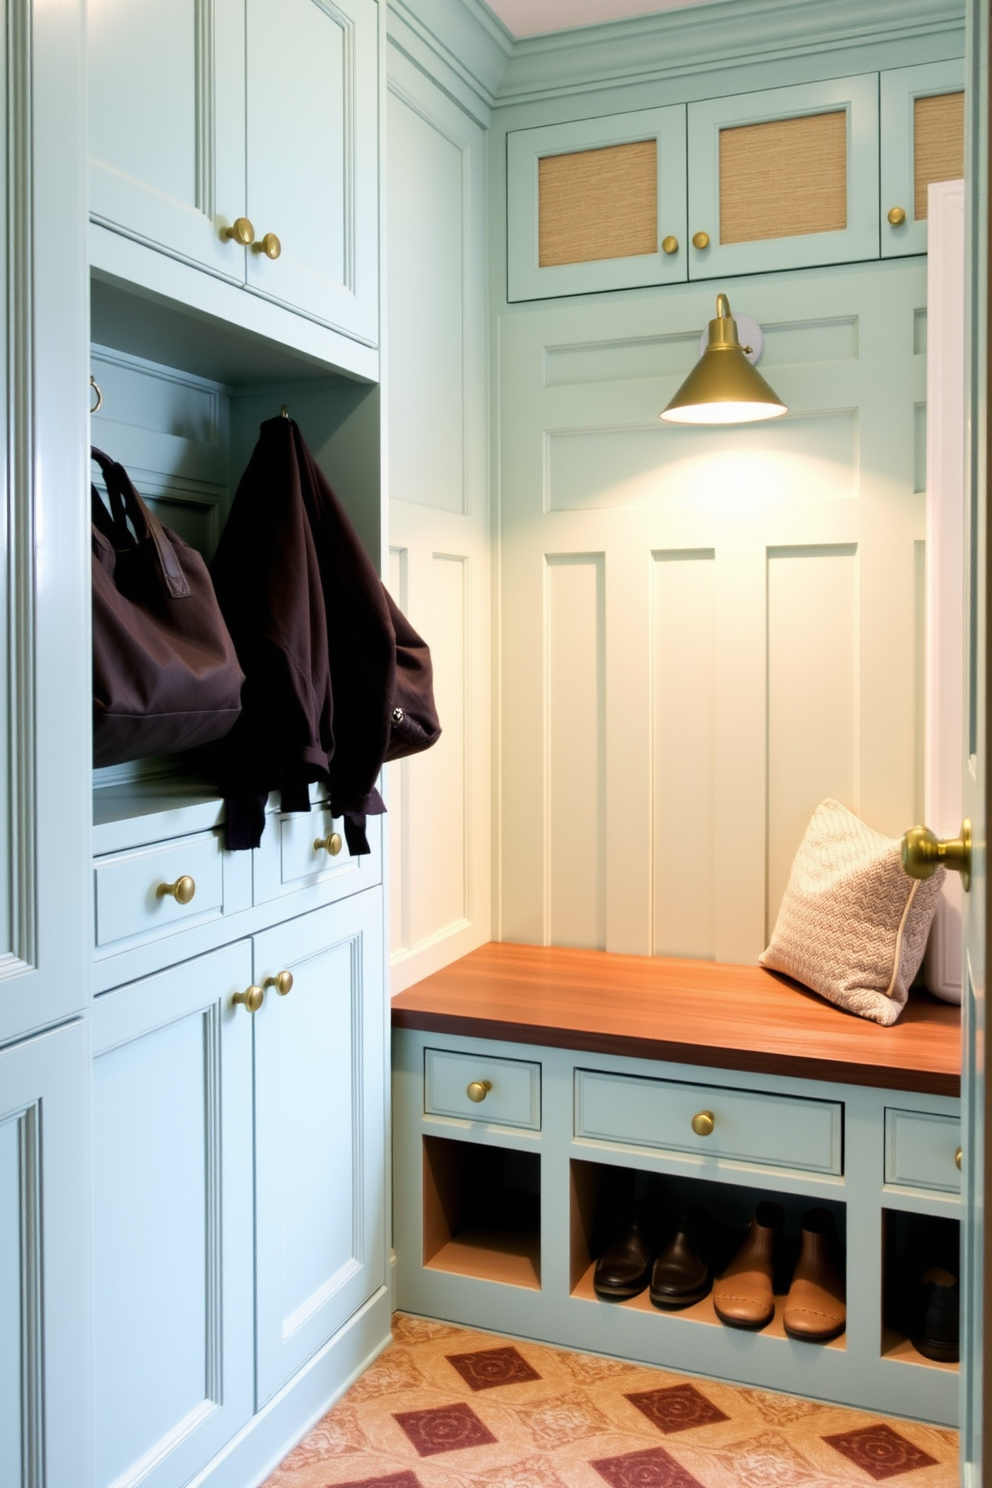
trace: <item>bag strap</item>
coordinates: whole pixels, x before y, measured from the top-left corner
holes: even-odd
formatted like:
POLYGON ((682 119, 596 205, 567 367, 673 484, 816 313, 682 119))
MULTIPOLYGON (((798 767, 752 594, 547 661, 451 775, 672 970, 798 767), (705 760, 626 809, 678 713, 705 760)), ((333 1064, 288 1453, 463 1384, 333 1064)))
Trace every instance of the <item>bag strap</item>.
POLYGON ((177 599, 191 596, 191 590, 172 544, 162 525, 140 497, 123 466, 93 446, 91 452, 92 457, 99 465, 104 476, 111 505, 111 519, 114 529, 115 546, 133 547, 135 543, 126 527, 129 517, 137 540, 147 537, 151 539, 155 547, 160 570, 170 597, 177 599), (128 541, 122 544, 116 542, 116 536, 126 534, 128 541))

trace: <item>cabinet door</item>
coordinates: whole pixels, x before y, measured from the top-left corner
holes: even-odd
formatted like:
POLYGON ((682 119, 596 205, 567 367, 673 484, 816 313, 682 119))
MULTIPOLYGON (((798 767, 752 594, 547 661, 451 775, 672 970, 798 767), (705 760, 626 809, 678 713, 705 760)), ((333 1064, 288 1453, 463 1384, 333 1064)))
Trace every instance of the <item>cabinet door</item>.
POLYGON ((271 260, 263 251, 248 252, 248 284, 253 291, 374 345, 378 327, 378 17, 376 0, 292 0, 247 0, 247 212, 256 229, 255 251, 271 233, 279 239, 280 257, 271 260))
POLYGON ((180 1488, 252 1414, 252 1279, 251 1016, 230 997, 250 984, 250 945, 245 941, 103 996, 95 1002, 93 1087, 95 1414, 96 1485, 139 1481, 148 1488, 180 1488))
POLYGON ((0 1052, 0 1481, 5 1487, 88 1488, 90 1451, 89 1216, 88 1029, 79 1021, 0 1052))
POLYGON ((511 132, 507 137, 508 299, 514 301, 684 281, 687 277, 686 208, 686 118, 684 104, 511 132))
POLYGON ((879 251, 878 208, 878 85, 875 73, 706 101, 688 105, 689 278, 698 279, 875 258, 879 251), (709 239, 702 247, 695 244, 700 234, 709 239))
POLYGON ((271 985, 254 1020, 255 1061, 257 1409, 312 1355, 383 1282, 384 1120, 385 1071, 382 896, 376 889, 285 924, 255 938, 255 980, 260 986, 283 970, 292 972, 292 989, 282 997, 271 985))
POLYGON ((931 183, 964 178, 964 63, 957 59, 882 72, 880 76, 880 180, 881 250, 883 258, 927 252, 927 190, 931 183), (889 221, 890 211, 898 220, 889 221))
POLYGON ((245 213, 244 135, 244 0, 88 0, 90 215, 94 221, 238 283, 245 281, 245 249, 222 236, 223 229, 245 213))

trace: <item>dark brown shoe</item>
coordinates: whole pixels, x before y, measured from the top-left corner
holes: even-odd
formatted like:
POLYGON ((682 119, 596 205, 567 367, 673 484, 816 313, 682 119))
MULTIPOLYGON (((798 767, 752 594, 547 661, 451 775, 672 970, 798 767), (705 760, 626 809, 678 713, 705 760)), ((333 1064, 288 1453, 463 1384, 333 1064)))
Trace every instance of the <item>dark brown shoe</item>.
POLYGON ((678 1215, 675 1225, 675 1233, 655 1261, 650 1278, 650 1300, 657 1307, 667 1309, 685 1308, 699 1301, 708 1294, 712 1286, 711 1267, 705 1253, 705 1216, 689 1212, 678 1215))
POLYGON ((638 1295, 648 1285, 651 1266, 651 1254, 638 1216, 635 1214, 625 1222, 621 1234, 604 1252, 596 1263, 594 1274, 594 1288, 598 1296, 606 1300, 626 1300, 638 1295))
POLYGON ((800 1253, 783 1313, 785 1331, 793 1338, 818 1343, 828 1342, 844 1331, 846 1320, 844 1285, 836 1264, 837 1243, 833 1217, 827 1209, 816 1207, 807 1212, 803 1220, 800 1253))
POLYGON ((747 1238, 713 1289, 714 1308, 721 1321, 738 1328, 759 1329, 767 1325, 774 1317, 773 1273, 775 1254, 784 1222, 784 1211, 778 1203, 766 1201, 757 1205, 747 1238))

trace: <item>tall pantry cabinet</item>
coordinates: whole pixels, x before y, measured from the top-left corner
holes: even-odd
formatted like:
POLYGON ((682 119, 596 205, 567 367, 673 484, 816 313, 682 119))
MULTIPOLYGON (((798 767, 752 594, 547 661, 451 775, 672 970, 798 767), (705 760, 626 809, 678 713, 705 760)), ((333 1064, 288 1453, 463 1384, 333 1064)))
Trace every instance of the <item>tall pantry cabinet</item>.
POLYGON ((261 1478, 389 1338, 384 935, 381 822, 371 822, 372 855, 352 860, 319 789, 309 816, 284 816, 273 798, 260 850, 234 855, 223 850, 222 802, 170 759, 90 772, 88 437, 124 462, 159 516, 210 557, 261 422, 287 406, 348 509, 376 564, 382 563, 379 355, 379 148, 384 16, 376 0, 126 3, 12 0, 6 9, 4 72, 9 138, 5 199, 7 425, 4 691, 8 702, 0 807, 8 849, 0 922, 0 1482, 24 1488, 247 1483, 261 1478), (104 399, 87 430, 90 372, 104 399))

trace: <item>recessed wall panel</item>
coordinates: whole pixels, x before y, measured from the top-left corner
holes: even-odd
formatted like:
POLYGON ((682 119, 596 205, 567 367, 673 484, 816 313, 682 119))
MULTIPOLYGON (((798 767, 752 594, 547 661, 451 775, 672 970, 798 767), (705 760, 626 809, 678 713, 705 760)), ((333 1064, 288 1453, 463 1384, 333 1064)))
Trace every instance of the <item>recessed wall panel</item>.
POLYGON ((0 1378, 5 1383, 0 1392, 0 1482, 20 1485, 23 1481, 21 1443, 22 1436, 21 1395, 22 1357, 21 1299, 22 1281, 21 1250, 22 1207, 21 1201, 19 1119, 15 1117, 0 1123, 0 1378))
POLYGON ((546 433, 545 480, 545 510, 556 511, 614 510, 649 506, 660 501, 698 501, 723 497, 731 490, 742 505, 753 498, 764 504, 777 500, 802 501, 855 498, 858 488, 858 424, 856 410, 844 410, 734 428, 732 442, 715 442, 712 429, 659 425, 551 430, 546 433))
POLYGON ((714 956, 715 731, 715 557, 713 550, 654 552, 652 579, 652 829, 653 953, 709 959, 714 956))
POLYGON ((404 879, 409 889, 408 932, 411 949, 467 917, 466 801, 467 779, 467 624, 469 565, 464 557, 434 553, 431 558, 430 581, 424 593, 424 633, 430 637, 435 699, 443 731, 437 743, 425 753, 411 757, 407 763, 409 787, 408 826, 404 879))
POLYGON ((547 926, 552 944, 605 949, 605 559, 602 553, 548 556, 546 571, 546 798, 547 926))
POLYGON ((772 932, 793 860, 813 810, 825 796, 836 798, 856 813, 858 804, 858 554, 854 545, 769 548, 767 558, 767 861, 766 936, 772 932))
POLYGON ((412 105, 390 92, 388 103, 390 166, 388 173, 389 252, 388 265, 390 331, 388 342, 390 498, 455 512, 464 511, 464 310, 463 151, 412 105))

